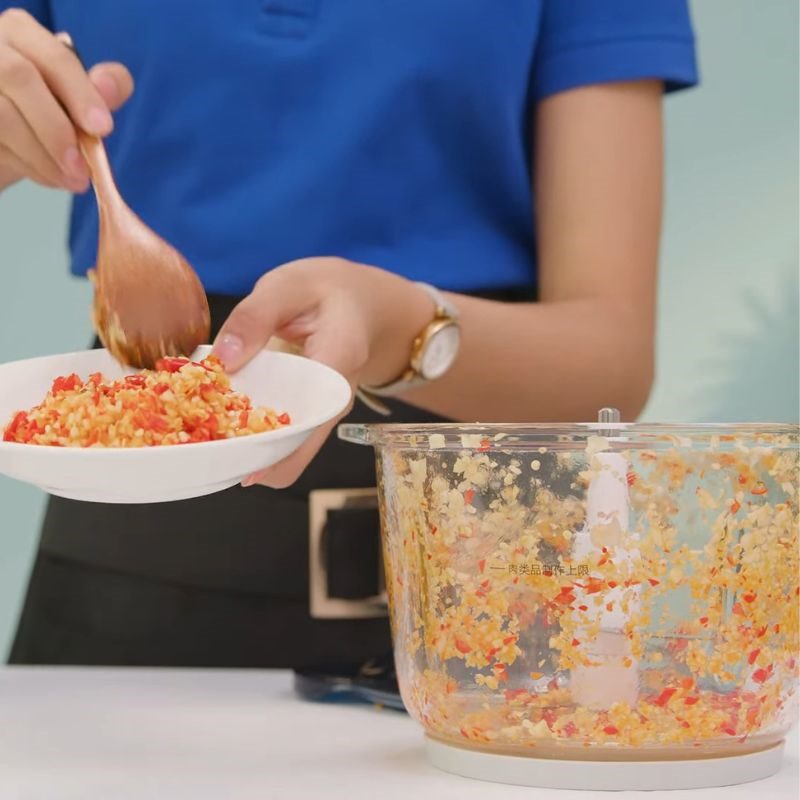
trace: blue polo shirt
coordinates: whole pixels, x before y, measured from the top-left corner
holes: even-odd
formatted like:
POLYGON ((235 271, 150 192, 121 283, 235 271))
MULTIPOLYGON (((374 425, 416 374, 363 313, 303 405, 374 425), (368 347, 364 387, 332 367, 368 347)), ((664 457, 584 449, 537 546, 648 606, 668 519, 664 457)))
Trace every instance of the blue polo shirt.
MULTIPOLYGON (((186 255, 210 292, 239 295, 249 292, 260 275, 281 263, 306 256, 335 255, 372 264, 455 291, 528 286, 536 279, 529 122, 533 105, 549 95, 586 84, 648 78, 663 79, 668 90, 696 83, 693 36, 685 0, 179 0, 0 0, 0 6, 22 5, 53 30, 69 30, 87 64, 113 59, 127 64, 136 81, 135 95, 119 114, 107 147, 120 188, 129 205, 151 226, 186 255)), ((82 275, 94 262, 97 244, 97 214, 91 192, 75 199, 70 236, 73 271, 82 275)))

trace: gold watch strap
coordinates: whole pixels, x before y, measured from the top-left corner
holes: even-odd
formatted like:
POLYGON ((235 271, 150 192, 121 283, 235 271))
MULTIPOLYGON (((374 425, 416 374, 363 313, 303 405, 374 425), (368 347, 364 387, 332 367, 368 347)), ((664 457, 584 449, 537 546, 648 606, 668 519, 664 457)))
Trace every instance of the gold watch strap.
MULTIPOLYGON (((388 417, 392 411, 378 398, 395 396, 417 385, 422 385, 427 382, 422 376, 418 375, 410 362, 405 369, 400 377, 382 386, 362 386, 358 387, 356 394, 367 406, 377 413, 388 417)), ((419 282, 415 284, 425 291, 433 300, 435 308, 434 315, 431 321, 416 339, 422 339, 427 331, 440 320, 449 319, 458 322, 459 316, 458 310, 444 298, 442 294, 434 286, 419 282)))

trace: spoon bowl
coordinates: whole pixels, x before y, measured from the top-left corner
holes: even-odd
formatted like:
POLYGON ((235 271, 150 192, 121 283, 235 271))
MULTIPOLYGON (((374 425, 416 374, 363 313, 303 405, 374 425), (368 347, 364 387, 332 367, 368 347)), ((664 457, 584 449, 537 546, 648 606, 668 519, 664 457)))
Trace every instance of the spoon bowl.
POLYGON ((96 268, 90 273, 94 286, 93 321, 102 343, 121 363, 138 368, 153 368, 157 360, 165 356, 187 356, 209 339, 210 315, 206 295, 198 276, 183 256, 147 226, 125 203, 116 187, 104 147, 100 139, 79 132, 81 149, 88 165, 99 209, 99 238, 96 268))

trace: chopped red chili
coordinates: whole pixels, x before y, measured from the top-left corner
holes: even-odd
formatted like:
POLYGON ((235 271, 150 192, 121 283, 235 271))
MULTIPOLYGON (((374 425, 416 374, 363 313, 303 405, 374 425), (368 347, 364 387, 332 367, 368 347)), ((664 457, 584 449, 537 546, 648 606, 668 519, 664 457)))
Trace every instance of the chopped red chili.
POLYGON ((51 391, 54 395, 60 392, 73 390, 83 385, 82 381, 77 374, 73 373, 71 375, 64 377, 57 377, 54 381, 52 385, 51 391))
POLYGON ((167 357, 158 360, 155 366, 157 370, 173 373, 177 372, 185 366, 190 363, 188 359, 184 358, 167 357))
POLYGON ((609 735, 615 735, 619 733, 618 727, 609 724, 603 728, 603 732, 609 735))
POLYGON ((667 687, 653 700, 653 704, 663 707, 666 706, 672 697, 678 690, 674 687, 667 687))
POLYGON ((687 705, 692 705, 696 704, 699 700, 699 696, 686 696, 688 697, 684 698, 684 703, 687 705))
POLYGON ((771 666, 767 668, 760 668, 754 671, 752 677, 755 682, 761 684, 765 683, 769 678, 771 674, 772 668, 771 666))

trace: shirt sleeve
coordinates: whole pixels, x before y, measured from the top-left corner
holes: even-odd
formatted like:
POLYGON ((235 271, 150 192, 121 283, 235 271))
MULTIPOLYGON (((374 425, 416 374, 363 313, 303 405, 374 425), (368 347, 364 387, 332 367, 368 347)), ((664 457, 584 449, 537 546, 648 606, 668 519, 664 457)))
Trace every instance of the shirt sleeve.
POLYGON ((29 13, 43 25, 49 28, 51 27, 51 17, 49 0, 0 0, 0 14, 10 8, 21 8, 29 13))
POLYGON ((694 38, 687 0, 542 0, 542 14, 532 73, 532 89, 534 101, 579 86, 615 81, 650 79, 663 80, 667 92, 695 85, 698 81, 694 38))

